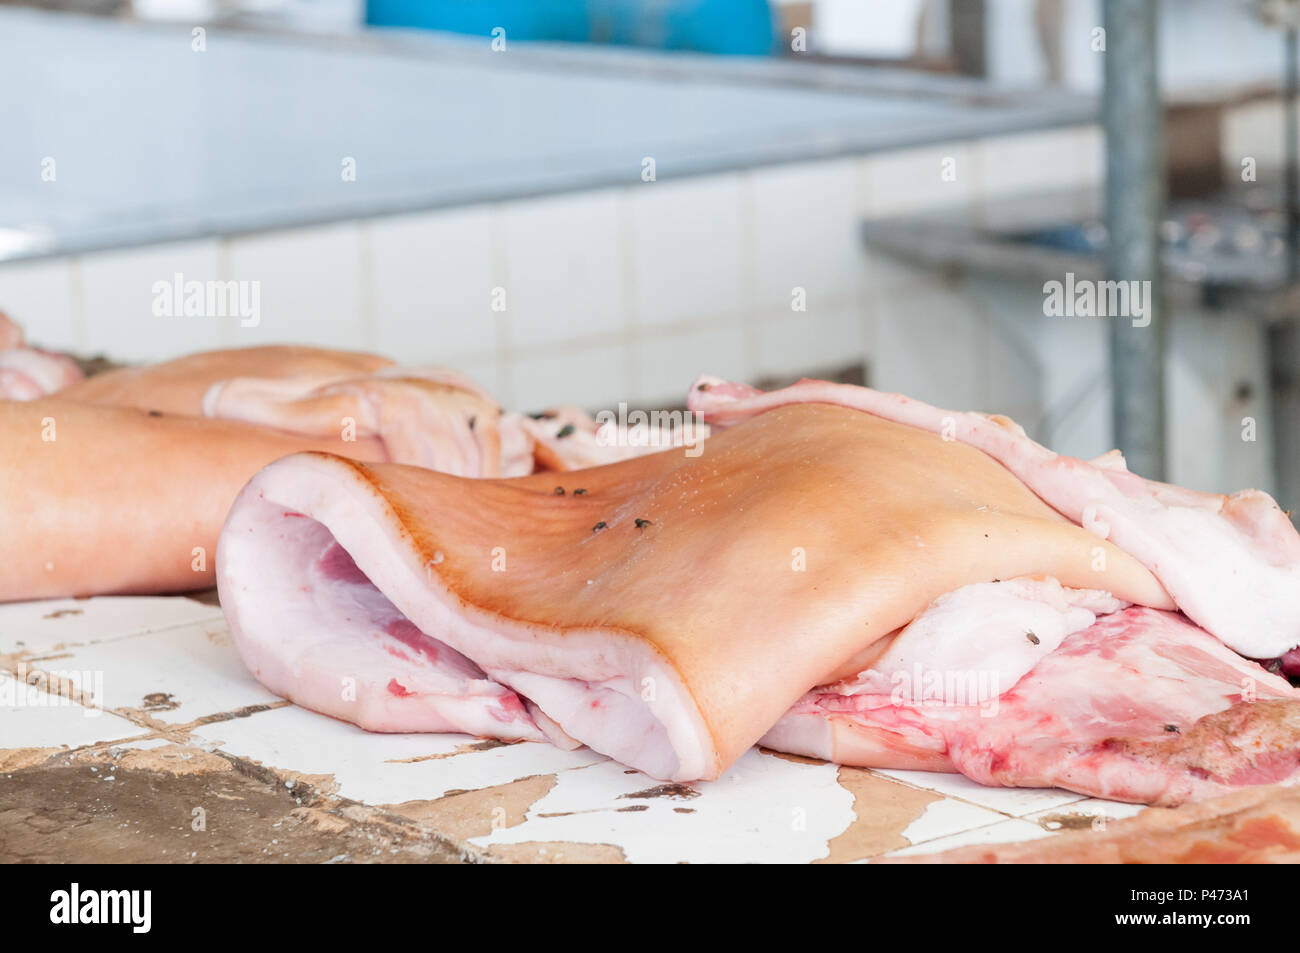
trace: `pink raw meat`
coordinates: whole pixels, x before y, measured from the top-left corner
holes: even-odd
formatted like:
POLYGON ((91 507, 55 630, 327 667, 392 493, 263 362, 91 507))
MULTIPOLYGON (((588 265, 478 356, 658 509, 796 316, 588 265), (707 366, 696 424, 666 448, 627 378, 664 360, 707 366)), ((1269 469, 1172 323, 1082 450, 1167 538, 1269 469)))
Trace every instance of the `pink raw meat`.
POLYGON ((1295 784, 1300 773, 1300 693, 1284 680, 1236 654, 1177 614, 1137 607, 1110 614, 1071 636, 993 703, 952 704, 942 699, 916 703, 898 694, 856 694, 824 688, 807 694, 762 741, 775 749, 864 766, 958 771, 988 786, 1060 787, 1093 796, 1151 804, 1173 805, 1259 784, 1295 784))

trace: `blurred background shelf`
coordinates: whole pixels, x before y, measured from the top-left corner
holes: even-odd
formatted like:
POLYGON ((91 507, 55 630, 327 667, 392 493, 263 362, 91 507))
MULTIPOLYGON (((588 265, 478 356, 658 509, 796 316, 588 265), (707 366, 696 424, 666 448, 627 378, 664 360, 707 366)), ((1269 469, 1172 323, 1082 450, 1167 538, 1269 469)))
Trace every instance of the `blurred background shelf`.
POLYGON ((0 227, 6 228, 8 259, 234 234, 640 183, 644 158, 651 157, 661 180, 775 164, 816 160, 1092 120, 1094 106, 1086 97, 997 94, 966 79, 927 76, 918 82, 826 65, 793 66, 779 59, 706 58, 572 44, 531 47, 522 43, 498 53, 480 38, 424 33, 328 38, 211 27, 201 52, 192 49, 192 27, 77 17, 11 8, 0 10, 0 80, 14 95, 0 157, 0 227), (57 162, 55 183, 36 175, 45 156, 57 162), (356 179, 343 179, 341 162, 355 159, 356 179))

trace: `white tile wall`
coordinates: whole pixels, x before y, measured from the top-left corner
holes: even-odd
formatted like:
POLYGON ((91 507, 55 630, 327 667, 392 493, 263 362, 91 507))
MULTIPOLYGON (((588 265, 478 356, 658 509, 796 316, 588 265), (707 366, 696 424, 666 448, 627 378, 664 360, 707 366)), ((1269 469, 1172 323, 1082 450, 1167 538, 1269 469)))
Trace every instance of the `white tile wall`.
POLYGON ((837 307, 812 308, 806 313, 790 312, 771 316, 757 322, 753 333, 757 338, 756 372, 761 375, 787 375, 792 371, 829 371, 868 360, 869 354, 862 308, 851 300, 837 307))
POLYGON ((961 283, 940 282, 936 277, 935 283, 877 297, 875 304, 875 350, 872 356, 872 384, 882 390, 902 392, 945 408, 968 409, 983 406, 986 390, 984 361, 987 350, 987 323, 971 304, 961 283))
MULTIPOLYGON (((293 341, 350 349, 372 348, 409 363, 455 363, 513 406, 533 408, 564 401, 595 408, 623 399, 644 403, 678 401, 686 384, 703 370, 738 377, 793 375, 868 360, 878 385, 956 407, 980 406, 1030 417, 1067 394, 1097 361, 1098 342, 1074 328, 1052 335, 1034 322, 990 329, 988 305, 973 306, 970 286, 952 288, 941 275, 865 249, 858 234, 860 218, 956 208, 978 223, 985 198, 1028 187, 1096 182, 1100 176, 1100 136, 1093 126, 762 169, 522 201, 41 263, 0 265, 0 299, 39 341, 141 361, 202 347, 293 341), (238 328, 238 322, 159 325, 140 303, 154 282, 177 269, 189 276, 261 281, 262 321, 258 328, 238 328), (808 312, 789 310, 794 287, 806 289, 808 312), (506 288, 507 312, 490 310, 494 287, 506 288), (955 159, 956 181, 943 181, 943 161, 955 159)), ((1063 416, 1061 438, 1081 447, 1096 442, 1099 427, 1108 427, 1102 387, 1082 412, 1063 416)))
POLYGON ((362 349, 374 347, 374 335, 363 316, 361 229, 356 221, 329 226, 237 238, 229 241, 229 278, 261 282, 261 319, 258 327, 236 327, 234 343, 239 346, 290 342, 345 349, 362 349))
POLYGON ((634 262, 634 313, 640 326, 653 326, 739 313, 750 307, 752 279, 746 272, 746 243, 749 230, 740 174, 696 178, 680 182, 662 181, 641 184, 629 190, 634 262))
POLYGON ((856 159, 836 162, 794 165, 755 171, 748 182, 752 194, 755 267, 754 301, 759 311, 789 310, 794 288, 804 288, 811 309, 850 299, 860 291, 865 281, 865 263, 860 236, 860 224, 865 203, 856 159))
POLYGON ((68 257, 24 263, 0 264, 0 309, 24 326, 28 340, 36 345, 51 349, 82 349, 84 345, 79 318, 74 312, 74 265, 68 257))
POLYGON ((568 349, 559 352, 521 356, 515 360, 512 370, 512 406, 524 411, 533 411, 559 404, 574 404, 591 408, 613 407, 621 400, 627 400, 631 391, 627 378, 627 347, 622 344, 568 349))
POLYGON ((863 249, 865 265, 864 278, 868 294, 874 296, 886 295, 913 288, 933 284, 935 280, 934 269, 896 256, 868 246, 863 249))
POLYGON ((506 267, 510 337, 513 347, 525 350, 534 345, 570 341, 623 328, 626 315, 622 269, 620 264, 619 221, 621 194, 613 189, 510 204, 502 209, 501 220, 506 267))
POLYGON ((158 361, 183 354, 222 347, 232 336, 239 319, 234 316, 185 316, 181 314, 160 316, 153 313, 155 282, 173 283, 176 274, 183 275, 182 282, 221 280, 217 239, 209 241, 178 243, 84 256, 80 263, 85 347, 89 352, 127 361, 158 361))
POLYGON ((1040 364, 1044 369, 1042 406, 1045 417, 1038 438, 1061 453, 1090 460, 1112 448, 1108 329, 1104 320, 1088 318, 1045 318, 1044 332, 1035 341, 1040 364))
POLYGON ((987 349, 982 371, 986 383, 980 407, 988 411, 1007 414, 1034 433, 1042 410, 1043 378, 1048 369, 1043 367, 1038 360, 1034 342, 1044 331, 1045 319, 1040 309, 1037 313, 1020 309, 981 310, 987 321, 987 349))
POLYGON ((410 363, 454 363, 468 357, 481 358, 495 353, 499 346, 496 316, 492 309, 492 290, 500 281, 493 267, 492 210, 485 206, 447 212, 436 212, 382 219, 367 223, 365 231, 370 266, 368 288, 376 319, 376 349, 410 363))
POLYGON ((974 147, 964 142, 874 154, 863 159, 863 172, 866 182, 866 200, 872 215, 883 217, 918 211, 973 205, 980 192, 980 164, 974 147), (944 178, 945 160, 952 158, 955 176, 950 181, 944 178))
POLYGON ((987 201, 1028 193, 1053 191, 1100 182, 1103 167, 1100 134, 1094 127, 1067 128, 988 138, 977 141, 976 148, 980 168, 982 197, 987 201))
POLYGON ((968 275, 963 281, 963 288, 973 310, 984 316, 988 325, 988 348, 983 370, 987 383, 982 407, 1012 416, 1036 437, 1042 435, 1038 428, 1049 390, 1047 377, 1072 376, 1071 366, 1086 361, 1082 356, 1063 354, 1068 366, 1060 367, 1043 359, 1040 352, 1041 343, 1055 334, 1064 319, 1048 318, 1043 313, 1043 295, 1030 281, 1010 282, 998 276, 968 275))
POLYGON ((516 405, 513 398, 513 382, 510 378, 506 364, 496 356, 477 358, 460 358, 446 362, 486 389, 503 407, 512 408, 516 405))
POLYGON ((643 405, 679 405, 684 403, 689 386, 700 373, 709 373, 726 378, 744 379, 750 375, 746 359, 747 336, 742 323, 735 319, 722 325, 690 329, 674 334, 661 334, 645 338, 636 349, 639 388, 628 399, 643 405))

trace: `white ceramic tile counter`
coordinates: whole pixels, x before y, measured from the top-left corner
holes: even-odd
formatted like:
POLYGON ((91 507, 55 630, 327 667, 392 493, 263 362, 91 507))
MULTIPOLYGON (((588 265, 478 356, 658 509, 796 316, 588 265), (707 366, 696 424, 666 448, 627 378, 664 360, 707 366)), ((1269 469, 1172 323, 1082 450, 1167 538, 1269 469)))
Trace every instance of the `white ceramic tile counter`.
POLYGON ((50 756, 152 748, 175 761, 216 756, 289 786, 306 778, 342 818, 370 809, 435 834, 468 858, 525 861, 738 862, 856 861, 891 853, 924 853, 956 846, 1037 838, 1130 815, 1139 809, 1064 792, 985 788, 959 776, 909 771, 865 772, 752 749, 718 782, 666 785, 588 751, 564 752, 543 744, 501 744, 458 735, 377 735, 288 704, 263 690, 242 667, 218 607, 186 598, 120 598, 54 601, 0 606, 0 708, 0 772, 31 766, 50 756), (77 681, 85 692, 57 694, 63 678, 77 681))

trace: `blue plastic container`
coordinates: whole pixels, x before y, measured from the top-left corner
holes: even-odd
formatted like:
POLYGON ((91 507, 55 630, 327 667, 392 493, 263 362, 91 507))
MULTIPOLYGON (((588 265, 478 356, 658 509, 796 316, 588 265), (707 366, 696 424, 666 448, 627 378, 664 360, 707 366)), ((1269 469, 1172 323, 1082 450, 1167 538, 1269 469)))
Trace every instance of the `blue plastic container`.
POLYGON ((726 54, 770 55, 774 47, 775 23, 767 0, 367 0, 367 23, 374 26, 413 27, 491 37, 495 28, 504 28, 507 41, 546 41, 603 43, 726 54))

